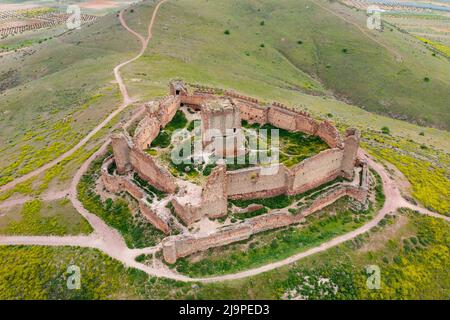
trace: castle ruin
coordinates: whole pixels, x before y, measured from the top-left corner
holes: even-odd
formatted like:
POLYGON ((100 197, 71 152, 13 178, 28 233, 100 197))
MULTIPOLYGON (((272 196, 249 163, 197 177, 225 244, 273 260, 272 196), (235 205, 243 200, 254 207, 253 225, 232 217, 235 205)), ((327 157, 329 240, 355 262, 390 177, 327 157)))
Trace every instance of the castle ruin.
POLYGON ((265 106, 256 99, 233 92, 193 85, 187 86, 181 81, 172 81, 169 88, 170 95, 147 105, 145 114, 131 137, 125 130, 112 136, 113 155, 103 162, 101 181, 105 189, 112 193, 126 192, 138 201, 140 212, 158 229, 168 235, 176 227, 184 231, 177 235, 169 236, 163 240, 163 256, 167 262, 173 263, 179 258, 200 251, 249 238, 252 234, 298 223, 307 216, 345 196, 351 197, 362 207, 367 205, 369 184, 367 163, 357 158, 360 136, 356 129, 347 129, 344 136, 328 121, 319 122, 303 111, 295 110, 276 102, 265 106), (282 164, 276 164, 277 168, 272 175, 263 174, 264 167, 258 165, 236 170, 227 170, 225 163, 218 162, 202 186, 198 186, 175 176, 155 158, 144 151, 172 119, 179 108, 188 108, 201 113, 202 146, 222 157, 245 154, 245 140, 242 136, 242 121, 252 124, 269 124, 278 128, 320 137, 329 148, 289 168, 282 164), (264 214, 239 222, 230 224, 208 233, 190 233, 188 228, 202 219, 227 218, 229 200, 266 198, 281 195, 297 195, 334 181, 340 177, 345 180, 333 184, 307 205, 294 214, 281 210, 264 214), (163 200, 165 205, 149 203, 143 190, 132 181, 135 174, 152 186, 169 195, 163 200), (217 140, 227 141, 232 143, 218 144, 217 140))

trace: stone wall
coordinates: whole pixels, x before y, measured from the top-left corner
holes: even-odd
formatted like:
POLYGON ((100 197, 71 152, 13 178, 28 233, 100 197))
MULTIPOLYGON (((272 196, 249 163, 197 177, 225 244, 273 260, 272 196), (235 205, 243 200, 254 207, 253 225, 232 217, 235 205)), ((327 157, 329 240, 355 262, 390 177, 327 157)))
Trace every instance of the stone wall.
POLYGON ((233 99, 234 103, 240 108, 241 114, 241 119, 246 121, 251 124, 256 123, 263 125, 267 123, 268 112, 269 108, 267 107, 262 107, 254 103, 245 100, 233 99))
POLYGON ((305 112, 300 111, 296 117, 296 131, 298 131, 306 133, 312 135, 316 135, 317 131, 318 131, 319 123, 315 120, 308 114, 305 112))
POLYGON ((127 135, 123 134, 113 134, 111 137, 111 141, 115 160, 117 168, 117 172, 120 174, 123 174, 131 170, 130 149, 132 145, 131 141, 127 135))
POLYGON ((343 176, 348 179, 353 179, 355 163, 357 157, 357 153, 359 146, 360 139, 360 135, 358 131, 352 128, 346 129, 346 134, 344 146, 344 153, 342 162, 342 166, 343 176))
POLYGON ((147 149, 150 145, 153 140, 157 137, 160 131, 160 124, 158 120, 154 118, 147 115, 139 124, 135 131, 133 138, 133 142, 135 146, 141 150, 147 149))
POLYGON ((253 235, 257 233, 282 227, 301 222, 303 218, 331 204, 344 196, 353 197, 356 201, 366 203, 368 195, 368 190, 364 188, 348 184, 340 184, 323 193, 318 197, 306 208, 296 214, 292 214, 288 212, 276 212, 266 214, 252 218, 240 223, 225 227, 210 235, 201 236, 187 235, 169 237, 163 240, 163 255, 165 260, 169 263, 175 263, 178 258, 184 257, 194 253, 206 250, 210 248, 222 246, 235 242, 248 239, 253 235))
POLYGON ((173 118, 180 105, 181 101, 181 100, 180 96, 168 96, 159 101, 159 105, 158 112, 154 114, 154 115, 160 123, 161 128, 165 127, 173 118))
POLYGON ((160 190, 169 193, 174 193, 176 190, 176 179, 163 167, 158 165, 150 155, 142 151, 148 147, 157 136, 161 127, 163 127, 172 120, 180 104, 180 96, 167 96, 160 101, 146 104, 147 115, 141 120, 137 127, 133 138, 130 137, 126 131, 112 136, 112 146, 118 174, 124 174, 132 170, 136 172, 141 177, 160 190))
POLYGON ((181 104, 195 107, 200 107, 203 103, 209 99, 216 97, 210 94, 196 94, 198 95, 181 96, 180 98, 180 102, 181 104))
POLYGON ((158 215, 155 211, 151 209, 149 205, 145 199, 140 199, 139 201, 139 205, 140 211, 147 220, 158 229, 165 233, 165 234, 169 234, 170 232, 169 222, 163 217, 158 215))
POLYGON ((201 205, 201 209, 204 215, 206 215, 211 218, 217 218, 221 217, 226 216, 227 212, 227 192, 226 169, 224 165, 218 165, 211 173, 208 177, 207 181, 202 191, 201 205))
POLYGON ((283 106, 275 102, 270 108, 268 112, 268 123, 276 127, 291 131, 296 131, 296 120, 297 112, 283 108, 283 106))
POLYGON ((329 121, 322 121, 318 126, 317 132, 314 134, 318 136, 324 141, 332 148, 341 148, 343 147, 339 132, 338 131, 336 127, 332 125, 329 121))
POLYGON ((174 193, 177 188, 176 184, 176 180, 164 167, 157 165, 153 158, 151 156, 134 146, 133 147, 130 152, 130 161, 134 171, 143 179, 147 181, 152 185, 158 189, 165 192, 170 193, 174 193))
POLYGON ((131 181, 129 177, 125 176, 121 176, 113 175, 109 174, 108 169, 114 161, 114 157, 110 157, 105 160, 102 166, 102 173, 101 178, 104 186, 109 192, 113 193, 126 192, 138 201, 140 211, 148 221, 158 229, 166 234, 170 233, 169 221, 168 223, 167 218, 159 215, 153 211, 148 203, 145 199, 146 193, 131 181))
POLYGON ((316 155, 304 160, 292 168, 291 167, 288 189, 288 194, 294 194, 301 193, 319 186, 340 176, 342 172, 341 168, 343 156, 343 150, 337 148, 325 150, 316 155))
POLYGON ((172 200, 172 204, 177 215, 186 225, 190 225, 195 222, 205 217, 213 219, 226 216, 227 214, 227 203, 228 205, 226 189, 226 169, 224 165, 218 165, 211 173, 208 177, 207 181, 201 192, 201 198, 198 203, 186 202, 181 202, 176 196, 172 200))
POLYGON ((270 167, 274 170, 273 174, 265 174, 270 168, 253 167, 232 171, 226 171, 226 186, 228 198, 233 199, 246 199, 270 197, 285 193, 287 189, 287 176, 286 167, 283 165, 277 165, 270 167))

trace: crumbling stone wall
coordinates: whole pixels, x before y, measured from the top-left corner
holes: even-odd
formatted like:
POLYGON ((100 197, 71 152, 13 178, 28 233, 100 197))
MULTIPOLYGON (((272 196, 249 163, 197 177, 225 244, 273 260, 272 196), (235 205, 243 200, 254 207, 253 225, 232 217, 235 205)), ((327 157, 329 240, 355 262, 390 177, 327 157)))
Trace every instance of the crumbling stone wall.
POLYGON ((165 192, 170 193, 174 193, 177 188, 176 184, 176 180, 164 167, 157 165, 152 157, 135 146, 133 146, 130 152, 130 160, 134 171, 143 179, 147 181, 158 189, 165 192))
POLYGON ((332 125, 329 121, 324 121, 319 124, 319 125, 316 133, 314 134, 318 136, 324 141, 332 148, 341 148, 343 147, 339 132, 338 131, 336 127, 332 125))
POLYGON ((175 263, 178 258, 184 257, 196 252, 207 250, 209 248, 226 245, 238 241, 248 239, 251 235, 251 227, 247 225, 242 225, 239 227, 232 227, 224 228, 218 232, 208 236, 197 236, 193 235, 191 236, 184 235, 165 238, 162 243, 164 259, 169 263, 175 263))
POLYGON ((191 106, 199 110, 200 110, 200 106, 206 101, 209 99, 216 97, 210 94, 199 94, 197 95, 181 96, 180 99, 180 103, 183 105, 191 106))
POLYGON ((259 103, 258 99, 242 95, 231 90, 227 90, 226 92, 225 90, 225 96, 242 100, 242 101, 246 101, 255 104, 259 104, 259 103))
POLYGON ((227 188, 226 173, 226 169, 225 165, 218 165, 211 173, 208 177, 207 181, 202 191, 201 209, 203 214, 211 218, 217 218, 221 217, 226 216, 227 212, 227 188))
POLYGON ((159 215, 152 210, 149 205, 145 199, 140 199, 139 202, 139 207, 140 211, 147 220, 154 226, 161 231, 166 234, 169 234, 171 230, 169 226, 169 222, 166 218, 159 215))
POLYGON ((159 102, 158 108, 154 108, 153 111, 150 111, 150 116, 158 120, 161 128, 165 127, 173 118, 180 105, 181 101, 180 96, 167 96, 162 99, 159 102))
POLYGON ((281 104, 274 102, 270 108, 268 112, 268 122, 272 125, 276 127, 291 131, 296 131, 296 119, 297 113, 294 111, 286 109, 281 104))
POLYGON ((295 130, 298 131, 306 133, 312 135, 316 135, 317 131, 318 131, 319 123, 311 117, 308 113, 301 111, 299 111, 296 117, 296 125, 295 130))
POLYGON ((205 185, 202 190, 200 202, 196 203, 181 203, 177 197, 172 198, 172 204, 177 215, 186 225, 190 225, 195 222, 205 217, 208 217, 212 219, 227 216, 227 206, 226 173, 226 169, 224 165, 218 165, 210 174, 205 185))
POLYGON ((126 192, 138 201, 140 211, 152 225, 166 234, 170 233, 169 223, 166 217, 161 216, 156 213, 150 208, 148 203, 145 199, 146 193, 132 182, 129 177, 113 175, 109 174, 108 169, 114 161, 114 157, 110 157, 105 160, 102 166, 101 177, 103 185, 109 192, 113 193, 126 192))
POLYGON ((245 100, 233 99, 234 103, 240 108, 241 115, 241 119, 246 121, 251 124, 256 123, 263 125, 267 123, 268 113, 269 107, 262 107, 252 102, 249 102, 245 100))
POLYGON ((169 83, 169 91, 171 96, 184 96, 188 95, 188 91, 182 80, 174 80, 169 83))
POLYGON ((130 151, 132 144, 131 140, 126 135, 122 134, 115 134, 111 136, 112 147, 117 168, 117 171, 120 175, 130 171, 132 169, 131 164, 130 155, 130 151))

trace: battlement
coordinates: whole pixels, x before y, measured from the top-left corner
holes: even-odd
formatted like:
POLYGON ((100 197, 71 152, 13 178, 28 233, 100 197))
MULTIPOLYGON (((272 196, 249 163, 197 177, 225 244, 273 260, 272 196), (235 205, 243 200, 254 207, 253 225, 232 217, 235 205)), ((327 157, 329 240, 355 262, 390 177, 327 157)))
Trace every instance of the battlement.
POLYGON ((259 102, 259 100, 254 98, 239 94, 234 91, 230 90, 226 90, 225 93, 225 95, 230 97, 247 101, 253 103, 258 104, 259 102))

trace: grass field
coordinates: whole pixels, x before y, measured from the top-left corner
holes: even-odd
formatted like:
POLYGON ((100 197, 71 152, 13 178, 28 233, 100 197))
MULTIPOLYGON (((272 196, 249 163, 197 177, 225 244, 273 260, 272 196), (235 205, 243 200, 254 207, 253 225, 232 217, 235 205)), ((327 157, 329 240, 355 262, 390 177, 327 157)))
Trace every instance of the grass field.
MULTIPOLYGON (((267 1, 240 3, 232 13, 230 6, 216 1, 198 2, 184 0, 165 4, 162 8, 154 32, 155 36, 146 55, 125 69, 125 77, 134 97, 145 99, 166 94, 168 80, 174 77, 181 77, 189 81, 235 89, 268 101, 275 100, 295 105, 302 105, 312 113, 321 116, 331 114, 334 120, 365 128, 378 129, 387 124, 394 135, 415 136, 424 129, 427 133, 426 138, 418 137, 419 141, 440 148, 448 149, 448 132, 426 129, 388 118, 375 116, 359 108, 333 99, 334 88, 324 86, 325 82, 319 74, 305 68, 301 70, 285 57, 286 53, 304 56, 304 64, 321 65, 310 56, 313 42, 302 35, 308 28, 295 28, 298 32, 293 32, 288 13, 285 23, 280 23, 273 17, 263 16, 270 7, 267 1), (304 39, 301 44, 289 38, 295 34, 304 39), (230 12, 230 22, 216 12, 230 12), (284 55, 280 53, 281 46, 295 43, 294 48, 283 48, 284 55), (224 30, 230 30, 230 35, 224 34, 224 30)), ((0 185, 32 170, 66 150, 113 109, 120 101, 111 71, 114 64, 131 56, 137 51, 137 42, 127 34, 119 24, 115 16, 111 14, 91 25, 30 47, 37 51, 28 57, 19 53, 3 57, 0 69, 7 77, 0 81, 3 91, 0 97, 0 133, 8 139, 0 141, 0 185)), ((132 27, 143 32, 153 5, 151 0, 124 14, 132 27)), ((441 99, 439 84, 434 83, 435 76, 428 75, 433 87, 433 99, 418 108, 429 117, 440 108, 434 99, 441 99)), ((390 44, 395 36, 402 39, 394 42, 425 50, 421 41, 394 32, 376 36, 390 44)), ((339 85, 347 84, 355 87, 353 81, 370 88, 376 86, 366 82, 376 80, 379 86, 385 81, 369 78, 364 82, 352 75, 339 80, 339 85)), ((427 65, 432 73, 439 68, 438 77, 445 77, 448 63, 435 57, 427 65)), ((383 50, 354 30, 350 33, 354 43, 360 42, 377 52, 383 50)), ((410 89, 407 95, 415 101, 406 108, 410 113, 420 101, 414 94, 419 92, 425 95, 431 90, 410 89)), ((429 60, 416 53, 412 59, 421 59, 420 63, 408 60, 399 65, 418 68, 429 60)), ((288 1, 277 8, 275 17, 285 13, 285 6, 297 6, 288 1)), ((339 60, 353 54, 362 59, 366 56, 351 50, 348 55, 338 55, 339 60)), ((365 67, 393 64, 378 62, 364 63, 365 67)), ((398 93, 404 92, 390 83, 387 87, 398 93)), ((446 122, 445 110, 436 117, 446 122)), ((376 59, 390 59, 388 54, 381 54, 376 59)), ((406 82, 400 77, 397 86, 406 82)), ((341 69, 342 60, 334 66, 341 69)), ((334 35, 330 34, 322 36, 323 40, 334 35)), ((329 17, 338 25, 340 20, 329 17)), ((410 56, 414 50, 404 53, 410 56)), ((412 79, 408 72, 407 79, 412 79)))
MULTIPOLYGON (((297 94, 297 102, 302 102, 298 94, 302 92, 328 96, 334 95, 370 111, 449 129, 448 117, 441 116, 448 114, 449 87, 450 81, 449 64, 445 58, 432 56, 419 40, 396 30, 372 34, 373 38, 403 55, 403 62, 399 63, 391 52, 367 37, 359 30, 308 0, 279 2, 263 1, 198 1, 182 0, 175 2, 169 2, 161 10, 155 32, 156 36, 147 53, 138 62, 127 67, 129 79, 138 77, 141 81, 132 84, 135 94, 145 94, 145 88, 159 88, 162 92, 168 78, 179 77, 191 81, 237 89, 263 98, 272 96, 276 90, 281 97, 285 91, 297 94), (423 81, 427 76, 432 82, 423 81)), ((329 5, 324 0, 319 2, 365 28, 365 15, 336 4, 329 5)), ((142 31, 145 26, 142 22, 148 14, 144 6, 126 15, 133 26, 142 31)))
MULTIPOLYGON (((428 44, 395 29, 376 34, 367 30, 375 39, 403 56, 403 62, 397 61, 392 53, 366 36, 358 29, 308 0, 259 1, 179 0, 168 2, 162 6, 154 31, 154 37, 145 56, 124 69, 124 77, 133 97, 144 100, 167 94, 167 82, 173 78, 236 90, 269 102, 273 100, 302 107, 320 119, 328 118, 342 129, 351 125, 363 131, 363 146, 379 160, 393 163, 411 183, 411 194, 421 204, 442 214, 449 214, 449 181, 448 170, 450 146, 448 103, 450 96, 450 64, 442 55, 433 56, 428 44), (445 130, 422 127, 393 117, 428 126, 434 126, 445 130), (381 134, 381 127, 389 127, 390 134, 381 134)), ((448 222, 404 213, 384 222, 372 232, 351 242, 287 267, 244 280, 198 286, 148 277, 140 272, 125 269, 117 262, 94 250, 72 248, 0 247, 0 298, 43 298, 232 298, 236 299, 297 297, 318 298, 447 299, 450 288, 448 280, 449 246, 448 222), (66 269, 69 264, 79 264, 85 275, 82 291, 67 291, 64 286, 66 269), (370 264, 380 265, 382 272, 382 290, 367 291, 365 267, 370 264), (321 291, 319 278, 329 278, 332 284, 321 291), (315 291, 300 285, 308 276, 315 291)), ((131 57, 138 51, 138 43, 120 25, 115 15, 108 15, 90 26, 56 37, 43 33, 33 39, 21 38, 27 49, 0 58, 0 137, 0 185, 33 170, 67 150, 114 109, 121 100, 112 72, 114 65, 131 57)), ((16 207, 0 218, 0 233, 19 234, 76 234, 90 231, 66 203, 40 203, 35 200, 22 207, 16 207)), ((109 132, 108 128, 97 135, 94 141, 63 163, 1 195, 0 201, 18 194, 37 196, 49 188, 66 189, 73 173, 109 132)), ((85 205, 122 232, 131 248, 154 244, 161 236, 150 231, 144 236, 143 226, 134 224, 127 208, 119 203, 103 203, 86 191, 85 205), (113 207, 120 215, 114 219, 106 213, 113 207)), ((124 15, 130 26, 144 34, 155 1, 146 1, 124 15)), ((320 4, 364 27, 365 16, 334 3, 319 0, 320 4)), ((85 178, 81 187, 91 187, 92 181, 85 178)), ((0 43, 10 49, 14 42, 0 43)))
POLYGON ((408 213, 403 213, 382 221, 380 225, 367 234, 323 253, 315 255, 288 266, 256 276, 239 280, 194 286, 190 283, 184 283, 150 277, 138 271, 122 267, 119 263, 93 249, 34 247, 0 247, 0 298, 5 299, 110 299, 119 298, 148 299, 270 299, 293 298, 300 296, 311 299, 446 299, 449 293, 450 285, 447 271, 450 265, 449 224, 441 220, 408 213), (381 272, 381 290, 368 290, 366 286, 367 276, 366 269, 367 265, 379 265, 381 272), (66 283, 68 275, 67 268, 71 265, 78 265, 81 270, 81 290, 67 290, 66 283), (311 286, 304 286, 306 276, 311 286), (319 279, 330 279, 324 285, 319 279))
POLYGON ((27 202, 19 208, 11 208, 0 216, 0 234, 11 235, 66 235, 87 234, 93 231, 88 223, 73 207, 68 199, 62 199, 53 201, 45 202, 36 199, 27 202))

